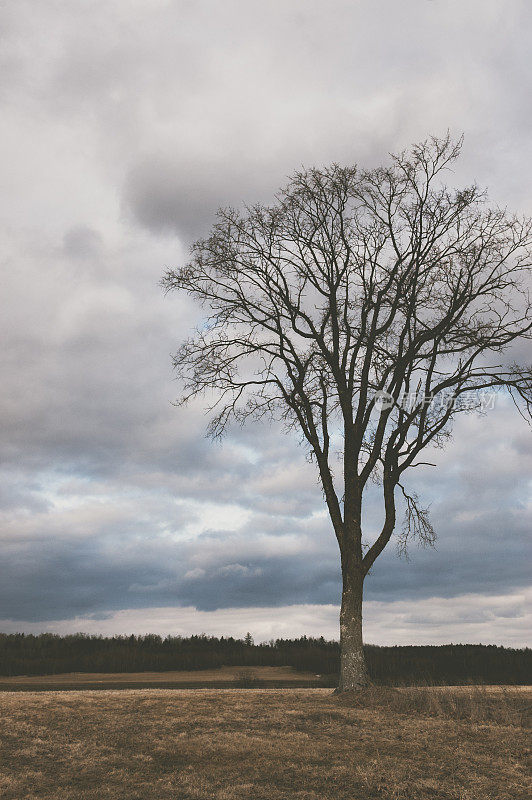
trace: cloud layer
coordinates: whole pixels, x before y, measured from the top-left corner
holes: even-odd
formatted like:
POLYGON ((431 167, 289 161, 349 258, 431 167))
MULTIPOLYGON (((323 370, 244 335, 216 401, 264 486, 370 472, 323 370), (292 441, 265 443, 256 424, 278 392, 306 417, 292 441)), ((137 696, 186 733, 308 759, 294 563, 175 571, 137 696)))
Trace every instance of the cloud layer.
MULTIPOLYGON (((531 157, 528 50, 532 23, 525 0, 411 0, 376 3, 293 1, 266 4, 156 1, 71 3, 23 1, 2 6, 2 152, 7 153, 0 213, 2 236, 2 350, 0 537, 0 628, 6 629, 97 629, 98 624, 157 630, 159 608, 169 623, 200 631, 210 619, 244 633, 256 613, 258 635, 274 620, 294 633, 313 632, 313 614, 324 632, 331 631, 339 594, 338 557, 315 476, 296 440, 262 424, 232 431, 221 445, 204 440, 206 420, 200 403, 183 410, 170 405, 179 388, 172 380, 169 356, 200 316, 185 297, 164 298, 157 283, 166 266, 183 263, 190 242, 208 230, 217 206, 269 200, 297 167, 334 161, 372 165, 427 134, 465 131, 467 144, 453 181, 486 183, 494 200, 524 213, 532 213, 531 189, 522 172, 531 157)), ((529 431, 502 398, 486 418, 464 417, 447 452, 436 454, 439 468, 420 472, 410 482, 431 507, 439 538, 436 552, 413 549, 410 562, 398 561, 392 547, 379 559, 367 587, 370 631, 378 638, 442 641, 467 635, 525 643, 521 622, 506 635, 500 609, 528 583, 523 554, 531 524, 530 482, 532 454, 529 431), (481 614, 476 628, 469 627, 467 615, 481 614), (416 614, 420 600, 432 615, 416 614)), ((367 536, 378 528, 379 500, 376 490, 368 497, 367 536)))

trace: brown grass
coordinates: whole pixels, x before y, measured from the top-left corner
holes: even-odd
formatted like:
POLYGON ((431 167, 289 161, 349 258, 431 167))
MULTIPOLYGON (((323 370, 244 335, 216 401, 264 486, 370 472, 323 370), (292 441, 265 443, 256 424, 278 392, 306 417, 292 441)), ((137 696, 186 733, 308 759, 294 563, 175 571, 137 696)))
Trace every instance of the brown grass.
POLYGON ((0 689, 35 688, 42 686, 46 688, 95 688, 100 684, 110 688, 133 686, 137 688, 156 686, 161 684, 173 686, 196 684, 203 688, 209 688, 210 683, 215 689, 217 684, 225 684, 230 685, 240 681, 247 676, 263 684, 273 683, 292 684, 316 683, 318 679, 314 673, 297 671, 290 666, 272 667, 268 666, 247 668, 239 666, 229 666, 208 670, 123 673, 66 673, 46 675, 12 676, 0 676, 0 689))
POLYGON ((6 800, 184 800, 203 798, 232 800, 524 800, 532 795, 524 764, 526 753, 525 706, 530 700, 531 690, 463 689, 371 689, 355 697, 332 697, 330 690, 237 690, 150 690, 47 692, 7 692, 0 694, 0 796, 6 800))

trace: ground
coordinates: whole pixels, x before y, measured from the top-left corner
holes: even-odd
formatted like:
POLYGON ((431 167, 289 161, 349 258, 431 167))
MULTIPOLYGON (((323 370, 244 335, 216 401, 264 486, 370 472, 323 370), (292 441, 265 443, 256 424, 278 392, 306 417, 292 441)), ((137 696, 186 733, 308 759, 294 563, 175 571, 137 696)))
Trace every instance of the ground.
POLYGON ((11 800, 187 800, 209 798, 231 800, 524 800, 532 795, 532 787, 526 776, 526 706, 532 695, 532 690, 504 689, 372 689, 357 697, 334 697, 329 689, 235 689, 201 690, 166 689, 78 691, 0 692, 0 797, 11 800))
POLYGON ((300 672, 288 666, 278 667, 256 667, 228 666, 210 670, 122 673, 68 673, 34 676, 0 676, 0 690, 22 689, 122 688, 147 688, 151 687, 178 688, 221 688, 236 684, 245 684, 246 689, 248 685, 258 682, 263 687, 278 688, 298 686, 307 688, 319 684, 321 676, 308 672, 300 672))

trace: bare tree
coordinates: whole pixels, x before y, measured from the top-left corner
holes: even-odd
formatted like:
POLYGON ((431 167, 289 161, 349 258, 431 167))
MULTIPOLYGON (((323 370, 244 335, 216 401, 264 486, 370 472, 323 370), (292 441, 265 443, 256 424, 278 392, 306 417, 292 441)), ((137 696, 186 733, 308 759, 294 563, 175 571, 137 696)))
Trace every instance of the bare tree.
POLYGON ((183 401, 203 393, 215 394, 214 415, 210 425, 211 436, 221 435, 232 418, 242 422, 253 416, 275 418, 300 431, 317 466, 332 525, 340 550, 342 575, 340 692, 356 689, 368 681, 362 646, 362 603, 364 578, 395 531, 397 500, 406 505, 405 523, 398 540, 403 548, 412 535, 430 545, 435 536, 426 511, 403 483, 403 473, 419 465, 423 450, 446 443, 456 413, 482 406, 482 391, 508 389, 524 418, 530 417, 532 397, 532 368, 511 363, 505 351, 518 339, 531 339, 532 315, 526 281, 530 274, 532 223, 486 205, 485 194, 475 185, 455 192, 442 184, 442 174, 459 155, 461 144, 448 137, 431 139, 391 158, 390 165, 369 171, 335 165, 296 173, 273 205, 220 210, 210 236, 194 244, 190 264, 167 272, 162 282, 166 290, 185 290, 206 307, 205 324, 178 350, 173 362, 184 383, 183 401), (364 491, 371 479, 382 484, 383 527, 370 543, 361 529, 364 491))

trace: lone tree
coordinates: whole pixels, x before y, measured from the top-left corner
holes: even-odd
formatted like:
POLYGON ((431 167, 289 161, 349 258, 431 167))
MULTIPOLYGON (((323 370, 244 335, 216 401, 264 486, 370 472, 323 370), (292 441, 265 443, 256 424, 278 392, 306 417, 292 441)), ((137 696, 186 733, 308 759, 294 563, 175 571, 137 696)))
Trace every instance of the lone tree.
POLYGON ((300 432, 316 465, 340 552, 343 583, 340 620, 341 664, 339 691, 351 691, 368 683, 362 645, 362 604, 364 579, 395 531, 397 500, 406 506, 405 521, 397 539, 404 549, 410 536, 431 544, 435 535, 425 509, 403 483, 403 473, 420 465, 423 450, 446 443, 456 413, 482 407, 484 392, 507 388, 525 419, 532 411, 532 367, 512 363, 506 349, 518 339, 531 339, 532 312, 526 285, 532 257, 532 222, 487 206, 485 194, 476 185, 452 191, 442 183, 442 174, 459 155, 461 142, 434 137, 392 158, 388 166, 370 170, 335 165, 297 172, 272 205, 220 210, 210 236, 194 243, 189 264, 167 272, 162 282, 166 290, 183 290, 199 300, 207 312, 204 324, 176 353, 173 363, 184 384, 182 401, 204 393, 215 394, 210 435, 221 436, 232 418, 242 422, 251 416, 279 419, 300 432), (364 492, 371 480, 382 485, 382 528, 370 543, 362 528, 364 492))

